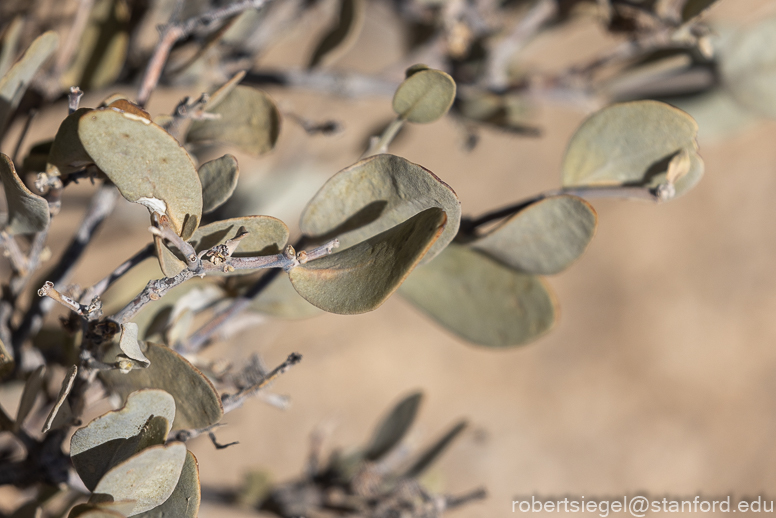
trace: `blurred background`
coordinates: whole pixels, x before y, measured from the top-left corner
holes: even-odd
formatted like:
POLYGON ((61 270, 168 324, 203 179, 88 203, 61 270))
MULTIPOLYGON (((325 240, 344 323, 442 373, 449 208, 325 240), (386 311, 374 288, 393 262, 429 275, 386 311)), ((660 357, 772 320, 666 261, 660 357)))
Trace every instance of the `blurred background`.
MULTIPOLYGON (((570 269, 549 279, 560 305, 560 319, 554 330, 530 345, 501 351, 464 344, 396 295, 373 313, 356 316, 321 315, 302 321, 267 319, 206 350, 208 358, 238 361, 255 351, 272 367, 292 352, 302 353, 304 361, 276 382, 271 390, 291 397, 292 405, 284 412, 255 399, 228 415, 217 432, 218 442, 240 444, 218 451, 204 435, 188 444, 199 460, 203 487, 220 488, 241 484, 246 471, 265 470, 275 482, 298 476, 308 455, 310 434, 319 426, 328 429, 326 449, 362 444, 389 407, 411 391, 422 390, 426 398, 407 445, 419 448, 438 437, 459 418, 469 419, 470 427, 423 480, 436 491, 458 493, 483 485, 490 496, 450 514, 463 518, 507 516, 518 495, 614 497, 636 493, 776 498, 776 235, 776 122, 761 118, 722 135, 705 135, 701 126, 700 152, 707 166, 703 181, 687 195, 663 205, 634 201, 592 200, 599 217, 598 233, 584 256, 570 269)), ((465 215, 475 215, 560 185, 560 167, 566 143, 587 113, 577 107, 544 102, 532 107, 531 117, 543 134, 535 139, 484 128, 473 151, 465 148, 466 131, 450 116, 430 125, 410 125, 392 145, 391 152, 428 168, 457 191, 465 215)), ((287 116, 275 152, 259 159, 241 156, 240 211, 278 216, 293 228, 306 201, 330 175, 358 160, 368 138, 393 116, 389 96, 349 99, 317 93, 269 87, 281 110, 315 120, 337 120, 344 130, 332 136, 311 136, 287 116)), ((147 212, 120 199, 118 209, 104 225, 73 282, 90 286, 149 241, 147 212)), ((524 66, 558 69, 593 56, 617 41, 589 19, 544 34, 526 48, 524 66)), ((370 3, 360 40, 333 67, 368 74, 389 69, 401 54, 401 30, 392 12, 380 3, 370 3)), ((264 67, 303 65, 322 25, 308 16, 262 58, 264 67)), ((776 2, 761 0, 722 0, 708 13, 711 24, 735 30, 776 14, 776 2)), ((51 247, 56 258, 83 214, 85 200, 94 189, 86 180, 65 197, 62 214, 54 219, 51 247)), ((67 108, 60 102, 38 115, 26 140, 28 146, 48 136, 67 108)), ((168 113, 183 95, 197 94, 197 90, 163 87, 151 98, 149 113, 168 113)), ((256 516, 203 501, 200 517, 256 516)), ((94 106, 111 91, 88 92, 81 105, 94 106)), ((319 4, 321 21, 335 11, 332 1, 319 4)), ((15 397, 6 393, 0 403, 13 413, 15 397)), ((13 143, 20 128, 19 120, 8 138, 13 143)))

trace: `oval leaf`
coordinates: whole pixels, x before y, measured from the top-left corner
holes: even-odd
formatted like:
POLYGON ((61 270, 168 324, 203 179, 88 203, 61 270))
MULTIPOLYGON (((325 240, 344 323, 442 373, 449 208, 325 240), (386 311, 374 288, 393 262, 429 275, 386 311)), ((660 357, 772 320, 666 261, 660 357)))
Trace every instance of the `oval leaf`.
POLYGON ((465 420, 458 423, 437 441, 427 448, 411 466, 407 469, 402 478, 416 478, 422 475, 439 457, 458 435, 467 427, 468 423, 465 420))
POLYGON ((260 155, 273 149, 280 131, 280 114, 271 98, 263 91, 250 87, 237 85, 226 95, 214 95, 205 106, 205 112, 217 116, 217 118, 192 121, 185 140, 192 143, 219 142, 233 145, 244 152, 260 155))
POLYGON ((49 205, 45 199, 32 193, 25 185, 16 173, 13 163, 9 157, 0 152, 0 174, 4 188, 8 207, 8 219, 7 223, 8 231, 12 234, 29 234, 43 231, 49 226, 49 205))
POLYGON ((776 80, 776 18, 769 18, 751 27, 738 31, 728 39, 720 50, 719 68, 724 85, 737 102, 759 114, 776 117, 776 94, 773 85, 776 80))
POLYGON ((48 155, 48 164, 46 171, 50 174, 60 174, 65 176, 81 169, 93 163, 93 160, 85 150, 78 134, 78 127, 81 117, 92 110, 88 108, 80 108, 64 119, 60 125, 48 155))
POLYGON ((134 500, 133 510, 127 515, 130 516, 150 510, 164 503, 171 495, 177 484, 187 457, 187 450, 183 443, 177 442, 166 446, 162 445, 149 447, 136 455, 115 466, 104 475, 95 488, 90 503, 98 503, 102 501, 116 501, 134 500))
POLYGON ((677 196, 687 191, 699 181, 703 171, 703 164, 696 152, 697 146, 695 140, 698 128, 694 120, 687 114, 664 103, 653 101, 635 101, 610 106, 597 112, 585 120, 569 142, 562 168, 562 182, 564 186, 605 185, 624 185, 654 187, 665 182, 665 174, 671 159, 683 150, 688 150, 693 166, 690 171, 675 184, 677 196))
POLYGON ((400 293, 450 331, 473 343, 493 347, 505 347, 523 344, 535 339, 550 329, 554 325, 556 311, 554 297, 540 277, 518 272, 478 252, 457 244, 452 244, 432 262, 416 270, 401 287, 400 293))
POLYGON ((574 196, 565 195, 548 198, 532 204, 512 216, 483 237, 475 241, 472 246, 488 254, 502 262, 520 271, 537 274, 553 274, 561 272, 568 267, 584 252, 594 235, 597 223, 597 216, 591 205, 582 199, 574 196))
POLYGON ((140 116, 114 108, 102 108, 85 113, 79 120, 78 133, 84 148, 98 166, 118 188, 121 193, 127 200, 145 205, 152 211, 167 214, 179 235, 184 228, 191 229, 181 236, 187 240, 195 229, 202 212, 201 183, 192 159, 173 137, 157 125, 140 116), (193 218, 194 224, 187 222, 193 218))
POLYGON ((198 463, 196 458, 189 450, 178 482, 171 496, 161 505, 148 511, 134 516, 138 518, 197 518, 201 497, 198 463))
POLYGON ((362 29, 365 16, 364 0, 340 0, 340 10, 337 23, 323 37, 316 47, 308 67, 312 68, 324 62, 331 63, 353 46, 362 29))
POLYGON ((93 490, 102 476, 113 466, 132 455, 144 447, 154 444, 161 444, 166 438, 175 417, 175 403, 173 397, 165 391, 149 389, 133 392, 128 397, 126 403, 122 409, 110 412, 90 422, 87 426, 77 430, 72 437, 70 446, 72 463, 88 489, 93 490), (158 431, 156 423, 149 428, 145 427, 154 416, 163 420, 165 428, 158 431), (130 454, 117 455, 122 450, 130 454))
POLYGON ((432 69, 418 71, 406 78, 397 89, 393 99, 393 108, 400 118, 416 123, 429 123, 437 120, 447 113, 455 99, 456 85, 453 79, 444 72, 432 69))
POLYGON ((145 353, 151 364, 148 368, 133 370, 125 374, 117 370, 104 371, 101 375, 109 386, 124 397, 137 390, 145 388, 154 388, 164 390, 174 397, 176 409, 173 425, 174 429, 204 428, 218 422, 224 413, 220 398, 212 384, 202 373, 176 352, 164 346, 148 343, 145 353))
POLYGON ((368 460, 373 461, 377 461, 397 445, 405 435, 414 421, 423 396, 421 392, 416 392, 403 399, 399 404, 397 404, 376 429, 374 436, 367 447, 364 453, 364 457, 368 460))
MULTIPOLYGON (((190 240, 197 253, 224 243, 237 235, 238 230, 243 227, 248 231, 248 235, 241 240, 237 249, 234 253, 233 257, 249 257, 278 254, 286 245, 289 235, 289 230, 283 222, 270 216, 247 216, 219 221, 198 228, 190 240)), ((161 240, 157 239, 156 244, 162 270, 166 276, 170 277, 175 275, 185 268, 185 262, 166 246, 161 245, 161 240)), ((248 274, 251 270, 237 270, 231 275, 248 274)))
POLYGON ((35 39, 19 61, 14 64, 10 69, 0 80, 0 137, 2 135, 11 115, 18 105, 39 68, 44 64, 57 48, 59 38, 55 32, 48 31, 35 39))
POLYGON ((459 229, 461 213, 460 202, 452 189, 430 171, 401 157, 387 154, 380 154, 363 160, 341 171, 328 180, 307 205, 300 219, 300 231, 319 242, 337 237, 343 250, 391 228, 430 207, 438 207, 444 210, 447 216, 447 223, 443 233, 424 258, 423 263, 430 261, 453 240, 459 229))
POLYGON ((296 291, 312 304, 328 312, 343 314, 358 314, 376 309, 394 292, 443 231, 446 219, 444 212, 438 208, 431 208, 388 230, 344 251, 303 264, 291 270, 289 276, 296 291))
POLYGON ((217 159, 204 163, 198 170, 198 172, 202 186, 203 208, 203 213, 208 213, 214 210, 226 202, 233 193, 237 185, 239 173, 239 169, 237 161, 234 156, 227 154, 217 159))

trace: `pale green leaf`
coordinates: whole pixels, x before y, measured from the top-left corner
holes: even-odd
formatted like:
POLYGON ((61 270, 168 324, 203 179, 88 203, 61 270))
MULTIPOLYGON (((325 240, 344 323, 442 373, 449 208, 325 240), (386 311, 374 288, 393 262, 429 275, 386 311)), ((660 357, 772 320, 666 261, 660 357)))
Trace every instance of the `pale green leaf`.
POLYGON ((24 19, 21 15, 17 15, 6 27, 3 33, 0 43, 0 77, 3 77, 12 65, 16 56, 18 43, 21 36, 24 23, 24 19))
POLYGON ((442 233, 446 220, 445 213, 440 208, 429 208, 394 227, 348 249, 298 266, 289 272, 290 279, 297 292, 314 305, 328 312, 343 314, 358 314, 376 309, 393 293, 442 233))
POLYGON ((143 513, 134 516, 138 518, 196 518, 198 514, 201 498, 198 463, 196 457, 189 451, 182 469, 179 480, 171 496, 161 505, 143 513))
POLYGON ((484 236, 477 240, 471 245, 519 271, 537 274, 553 274, 561 272, 568 267, 584 252, 594 235, 597 223, 597 216, 591 205, 582 199, 574 196, 564 195, 547 198, 532 204, 516 213, 484 236))
POLYGON ((151 363, 147 369, 136 369, 124 374, 117 370, 104 371, 100 374, 110 387, 124 397, 137 390, 145 388, 154 388, 164 390, 173 396, 177 408, 172 428, 179 429, 204 428, 218 422, 224 414, 219 395, 207 377, 176 352, 162 345, 148 343, 145 354, 151 363))
POLYGON ((199 167, 198 172, 202 186, 203 206, 203 213, 208 213, 214 210, 226 202, 233 193, 237 185, 239 174, 239 169, 237 161, 233 156, 228 154, 216 159, 205 163, 199 167))
POLYGON ((59 38, 55 32, 49 31, 36 38, 25 52, 21 59, 15 63, 5 75, 0 78, 0 135, 2 135, 11 116, 30 84, 33 78, 40 68, 56 50, 59 38))
POLYGON ((145 205, 151 211, 166 214, 177 232, 183 232, 182 237, 187 240, 194 231, 201 217, 202 207, 202 196, 200 180, 192 159, 173 137, 157 125, 141 116, 115 108, 107 107, 88 112, 81 117, 78 126, 78 134, 84 148, 98 166, 118 188, 121 193, 127 200, 145 205))
POLYGON ((400 118, 416 123, 429 123, 437 120, 447 113, 455 99, 456 85, 453 79, 443 71, 428 69, 414 72, 401 83, 396 92, 393 99, 393 108, 400 118))
POLYGON ((126 515, 131 516, 150 510, 164 503, 171 495, 177 484, 187 457, 187 450, 183 443, 177 442, 167 445, 151 446, 110 469, 102 478, 95 488, 89 503, 98 503, 106 501, 119 501, 131 500, 135 502, 132 511, 126 515))
POLYGON ((494 347, 508 347, 526 343, 537 338, 549 330, 555 322, 556 311, 554 298, 548 288, 540 277, 519 272, 463 245, 452 244, 430 264, 416 269, 399 290, 401 294, 447 329, 472 343, 494 347))
POLYGON ((56 174, 65 176, 77 171, 93 163, 93 160, 85 150, 78 134, 78 127, 81 117, 93 110, 89 108, 80 108, 63 120, 59 127, 48 154, 48 164, 46 171, 50 174, 56 174))
POLYGON ((7 229, 12 234, 30 234, 43 231, 48 227, 50 218, 48 204, 45 199, 31 192, 25 185, 17 174, 12 161, 8 156, 0 153, 0 172, 7 202, 8 212, 7 229))
POLYGON ((234 85, 227 94, 216 92, 205 106, 205 113, 216 115, 216 119, 193 120, 186 136, 186 141, 192 143, 200 143, 217 142, 232 145, 245 152, 260 155, 268 152, 273 149, 280 131, 280 114, 271 98, 264 92, 253 87, 234 85))
POLYGON ((122 409, 110 412, 92 421, 85 427, 78 429, 72 437, 70 446, 72 463, 88 489, 93 490, 99 480, 110 468, 149 445, 163 443, 174 419, 176 411, 174 399, 170 394, 162 390, 141 390, 131 393, 122 409), (157 419, 153 423, 149 423, 152 417, 157 419))
POLYGON ((444 232, 430 250, 422 262, 430 261, 453 240, 459 229, 461 213, 460 202, 454 191, 438 177, 426 169, 403 158, 387 154, 379 154, 365 159, 339 172, 326 182, 305 208, 300 221, 300 231, 320 242, 334 238, 339 239, 341 249, 346 249, 394 226, 431 207, 438 207, 444 210, 447 216, 447 222, 444 232))
POLYGON ((423 395, 422 393, 416 392, 406 397, 400 401, 376 428, 374 436, 365 450, 364 457, 368 460, 373 461, 377 461, 395 447, 402 439, 410 428, 416 417, 423 395))
POLYGON ((668 164, 673 157, 685 149, 689 152, 692 164, 691 171, 676 183, 676 194, 680 195, 692 188, 700 179, 703 173, 703 163, 696 151, 697 124, 688 114, 667 104, 655 101, 634 101, 610 106, 599 111, 586 119, 570 140, 562 166, 562 181, 564 186, 605 185, 616 185, 654 187, 664 182, 668 164))
POLYGON ((308 67, 312 68, 322 64, 330 64, 350 49, 357 40, 363 26, 365 15, 365 0, 340 0, 340 9, 337 23, 321 38, 314 51, 308 67))

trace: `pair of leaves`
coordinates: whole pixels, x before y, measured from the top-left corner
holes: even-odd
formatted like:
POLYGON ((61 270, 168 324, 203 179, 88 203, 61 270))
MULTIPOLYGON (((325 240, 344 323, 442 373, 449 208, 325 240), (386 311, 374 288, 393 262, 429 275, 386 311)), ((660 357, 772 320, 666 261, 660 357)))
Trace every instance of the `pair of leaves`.
POLYGON ((301 231, 315 241, 322 242, 335 237, 340 239, 342 251, 292 269, 289 274, 293 286, 307 301, 326 311, 345 314, 355 314, 375 309, 392 294, 420 260, 435 256, 454 238, 460 223, 460 204, 453 190, 429 171, 400 157, 383 154, 368 158, 338 173, 328 181, 312 199, 302 214, 300 225, 301 231))
POLYGON ((176 413, 174 398, 163 390, 140 390, 129 395, 124 408, 103 415, 77 431, 71 439, 71 455, 74 466, 86 485, 93 493, 88 504, 78 506, 71 511, 69 517, 86 516, 94 518, 101 516, 196 516, 200 499, 197 461, 182 443, 164 444, 176 413))

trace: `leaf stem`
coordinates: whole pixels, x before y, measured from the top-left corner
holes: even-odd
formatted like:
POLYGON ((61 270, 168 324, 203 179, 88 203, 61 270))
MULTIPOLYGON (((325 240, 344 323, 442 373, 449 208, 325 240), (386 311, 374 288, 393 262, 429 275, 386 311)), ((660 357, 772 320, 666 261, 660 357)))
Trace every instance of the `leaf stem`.
POLYGON ((387 153, 388 147, 398 134, 406 121, 401 117, 397 117, 389 123, 379 138, 373 140, 370 144, 369 148, 362 157, 362 159, 379 154, 387 153))

